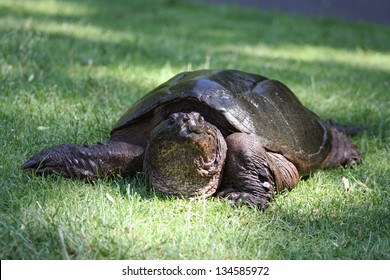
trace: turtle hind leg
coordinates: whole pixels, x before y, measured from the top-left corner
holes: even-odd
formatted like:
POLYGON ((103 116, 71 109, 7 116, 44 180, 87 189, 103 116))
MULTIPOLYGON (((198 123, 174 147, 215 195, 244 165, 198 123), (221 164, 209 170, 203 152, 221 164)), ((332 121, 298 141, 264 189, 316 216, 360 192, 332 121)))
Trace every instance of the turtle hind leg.
POLYGON ((363 161, 363 157, 359 149, 349 140, 345 134, 336 129, 331 129, 332 137, 332 148, 329 154, 322 164, 323 167, 331 167, 344 166, 342 167, 349 166, 359 164, 363 161))
POLYGON ((345 125, 333 122, 331 119, 328 119, 323 122, 330 127, 335 129, 340 132, 346 134, 344 135, 352 136, 365 131, 369 128, 367 126, 353 125, 345 125))
POLYGON ((67 144, 56 146, 45 150, 33 156, 22 165, 22 169, 30 170, 39 175, 45 175, 55 173, 59 174, 67 178, 71 178, 84 179, 88 181, 92 181, 103 177, 120 173, 126 175, 129 173, 134 173, 141 170, 143 151, 142 147, 122 142, 111 141, 94 144, 90 146, 78 146, 67 144))
POLYGON ((243 133, 234 133, 226 138, 228 150, 222 185, 218 189, 216 196, 221 197, 225 197, 233 201, 237 205, 244 203, 255 206, 262 211, 267 208, 269 203, 274 197, 277 185, 279 189, 287 188, 288 190, 297 184, 299 176, 294 165, 286 165, 284 161, 288 161, 283 157, 272 154, 272 157, 264 148, 256 135, 250 135, 243 133))

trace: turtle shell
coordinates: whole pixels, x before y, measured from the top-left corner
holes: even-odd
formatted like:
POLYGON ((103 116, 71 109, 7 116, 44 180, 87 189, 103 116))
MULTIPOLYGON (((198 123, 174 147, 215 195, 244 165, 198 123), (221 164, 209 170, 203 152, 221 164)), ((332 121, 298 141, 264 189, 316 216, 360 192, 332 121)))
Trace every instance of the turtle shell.
POLYGON ((184 111, 196 111, 202 114, 206 120, 218 127, 225 136, 234 132, 252 133, 258 135, 266 149, 282 154, 296 165, 302 173, 318 167, 330 152, 331 146, 331 134, 328 127, 312 112, 304 107, 288 87, 275 80, 270 80, 265 77, 234 70, 200 70, 191 72, 185 72, 177 75, 150 92, 133 105, 114 126, 112 133, 125 127, 142 118, 147 114, 154 114, 159 111, 159 116, 165 117, 175 112, 184 111))

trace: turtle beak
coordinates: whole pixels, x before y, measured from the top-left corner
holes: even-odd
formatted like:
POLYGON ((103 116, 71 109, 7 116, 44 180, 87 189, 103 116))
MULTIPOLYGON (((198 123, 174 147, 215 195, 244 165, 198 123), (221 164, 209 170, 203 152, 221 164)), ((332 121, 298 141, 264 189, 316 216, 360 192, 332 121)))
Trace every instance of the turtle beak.
POLYGON ((181 125, 179 134, 184 137, 190 135, 188 134, 194 133, 199 134, 203 132, 202 127, 197 124, 194 120, 191 119, 181 125))

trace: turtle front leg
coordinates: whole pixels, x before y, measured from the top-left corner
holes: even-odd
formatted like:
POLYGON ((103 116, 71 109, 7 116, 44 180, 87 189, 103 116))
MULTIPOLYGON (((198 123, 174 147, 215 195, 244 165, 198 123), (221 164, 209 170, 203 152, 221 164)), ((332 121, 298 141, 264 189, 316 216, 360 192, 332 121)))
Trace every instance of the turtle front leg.
POLYGON ((118 174, 126 175, 141 171, 142 165, 142 160, 144 149, 140 146, 129 144, 124 142, 110 141, 95 144, 90 146, 83 146, 79 147, 71 144, 64 144, 47 149, 33 156, 22 165, 22 169, 30 170, 39 175, 46 175, 54 173, 59 174, 67 178, 72 178, 83 179, 91 181, 111 175, 118 174))
POLYGON ((263 210, 267 208, 269 203, 274 197, 277 189, 292 188, 298 182, 299 176, 295 166, 288 162, 283 156, 267 152, 262 145, 258 136, 252 134, 238 133, 234 133, 226 138, 228 149, 226 164, 223 177, 223 181, 216 195, 219 197, 225 197, 233 201, 237 205, 245 203, 255 206, 259 209, 263 210))

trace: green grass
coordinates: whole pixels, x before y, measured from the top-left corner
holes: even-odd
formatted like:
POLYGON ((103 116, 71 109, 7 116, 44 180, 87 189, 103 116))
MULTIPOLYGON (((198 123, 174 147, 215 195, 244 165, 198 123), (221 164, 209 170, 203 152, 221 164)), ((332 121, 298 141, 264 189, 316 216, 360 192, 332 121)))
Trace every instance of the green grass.
POLYGON ((215 7, 179 1, 29 0, 1 0, 0 8, 0 259, 285 259, 390 259, 389 229, 390 145, 390 28, 362 23, 350 23, 328 19, 310 19, 226 6, 215 7), (92 185, 55 176, 44 178, 31 176, 20 169, 20 165, 31 155, 47 147, 62 143, 92 143, 107 139, 111 127, 126 109, 141 96, 180 71, 202 68, 231 68, 257 73, 283 81, 293 90, 305 105, 324 118, 331 118, 341 123, 370 125, 369 131, 353 139, 365 156, 364 164, 352 169, 321 170, 301 182, 293 191, 280 194, 268 210, 262 213, 248 207, 235 208, 228 201, 213 199, 181 200, 163 196, 149 188, 141 173, 137 178, 102 180, 92 185), (341 180, 343 176, 349 180, 351 187, 347 193, 341 180))

